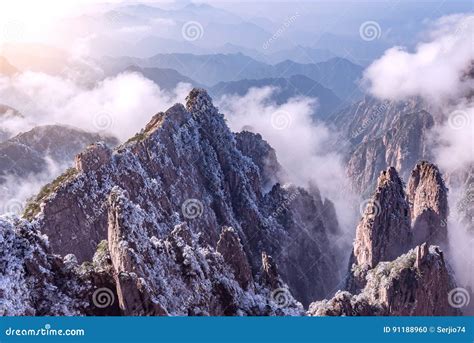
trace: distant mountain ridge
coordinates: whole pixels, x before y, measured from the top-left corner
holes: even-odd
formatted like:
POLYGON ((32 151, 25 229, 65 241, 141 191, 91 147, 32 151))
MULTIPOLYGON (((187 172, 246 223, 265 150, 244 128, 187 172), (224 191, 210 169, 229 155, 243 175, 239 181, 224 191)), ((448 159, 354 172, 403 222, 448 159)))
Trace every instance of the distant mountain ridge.
POLYGON ((135 65, 144 68, 162 68, 173 69, 181 74, 207 86, 213 86, 220 82, 238 81, 244 79, 287 78, 294 75, 303 75, 310 78, 333 91, 342 101, 350 101, 361 96, 358 83, 362 75, 363 68, 343 58, 333 58, 327 61, 314 64, 303 64, 290 61, 285 61, 276 65, 272 65, 261 62, 240 53, 232 54, 214 54, 208 55, 174 54, 158 54, 150 58, 144 59, 126 57, 116 58, 103 58, 102 63, 104 69, 112 73, 120 71, 131 65, 135 65))
POLYGON ((316 98, 318 99, 317 109, 315 115, 317 118, 322 119, 332 114, 341 104, 341 100, 329 89, 321 85, 317 82, 303 75, 293 75, 287 78, 278 78, 254 79, 250 80, 246 79, 238 81, 224 82, 219 83, 209 89, 211 95, 216 99, 224 95, 236 95, 243 96, 248 92, 250 88, 275 87, 276 91, 272 96, 271 100, 280 105, 286 102, 291 98, 301 96, 316 98))
POLYGON ((22 177, 47 171, 47 163, 46 158, 50 158, 55 162, 59 164, 72 164, 74 156, 90 144, 99 141, 104 141, 111 146, 117 145, 118 141, 114 138, 84 131, 73 127, 60 125, 48 125, 44 126, 38 126, 27 132, 21 133, 0 144, 0 184, 4 183, 4 178, 9 175, 13 175, 22 177))
POLYGON ((199 83, 193 80, 188 77, 182 75, 178 72, 176 70, 164 68, 142 68, 135 66, 131 66, 127 68, 126 67, 125 72, 133 72, 138 73, 151 80, 158 85, 163 89, 169 91, 174 89, 180 83, 187 83, 194 87, 202 87, 199 83))

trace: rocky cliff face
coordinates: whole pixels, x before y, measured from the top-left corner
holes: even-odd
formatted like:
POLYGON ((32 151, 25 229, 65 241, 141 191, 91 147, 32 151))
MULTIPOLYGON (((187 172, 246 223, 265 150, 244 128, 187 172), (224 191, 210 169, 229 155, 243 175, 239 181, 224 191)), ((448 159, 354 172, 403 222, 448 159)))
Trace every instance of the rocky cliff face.
POLYGON ((341 139, 350 143, 351 147, 347 155, 347 173, 356 191, 363 194, 368 194, 375 184, 380 171, 392 166, 396 168, 402 178, 407 179, 411 171, 417 162, 424 159, 431 159, 427 137, 429 131, 434 125, 434 117, 428 112, 432 109, 418 99, 401 102, 380 101, 370 97, 366 97, 338 113, 331 119, 330 124, 334 125, 341 133, 341 139))
POLYGON ((459 315, 460 311, 449 304, 449 292, 455 288, 455 284, 446 265, 442 252, 435 246, 429 246, 424 243, 405 254, 390 262, 381 262, 373 269, 368 272, 366 285, 359 294, 354 295, 346 291, 340 291, 331 299, 312 303, 309 308, 308 315, 319 316, 359 316, 384 315, 407 316, 440 316, 459 315))
POLYGON ((410 204, 411 216, 413 222, 414 244, 420 244, 424 242, 441 245, 446 247, 448 234, 447 230, 448 208, 447 190, 440 172, 436 166, 424 161, 416 165, 410 176, 407 187, 407 198, 410 204))
POLYGON ((332 299, 313 303, 309 310, 309 315, 453 315, 461 313, 449 303, 449 294, 456 286, 442 251, 436 246, 429 246, 430 243, 446 243, 447 231, 447 190, 437 167, 427 162, 420 162, 412 171, 406 194, 402 182, 394 168, 390 168, 379 176, 377 187, 357 228, 346 286, 347 291, 338 292, 332 299))
POLYGON ((187 99, 186 107, 177 104, 166 112, 155 115, 143 131, 113 151, 102 144, 95 144, 76 157, 76 165, 46 187, 27 207, 24 214, 33 229, 49 236, 49 252, 62 255, 74 254, 78 261, 88 266, 97 254, 98 244, 106 238, 110 261, 106 269, 107 281, 117 298, 121 313, 137 315, 150 314, 301 314, 302 308, 298 301, 308 304, 315 299, 321 299, 330 294, 338 281, 334 255, 337 248, 331 244, 327 234, 340 234, 334 218, 326 222, 324 211, 332 208, 330 202, 323 200, 316 189, 306 190, 273 182, 278 179, 279 166, 273 150, 257 135, 245 133, 235 135, 229 131, 222 116, 203 90, 193 90, 187 99), (268 264, 278 271, 277 282, 268 282, 268 264), (264 258, 262 263, 262 253, 273 258, 264 258))
POLYGON ((352 277, 350 278, 348 287, 353 290, 364 287, 367 271, 375 267, 379 262, 386 261, 391 261, 409 249, 412 243, 412 237, 409 205, 406 200, 402 182, 393 166, 387 170, 382 172, 378 179, 377 188, 374 194, 367 204, 364 214, 357 228, 353 251, 350 261, 352 277))
POLYGON ((142 131, 127 142, 113 150, 101 142, 91 145, 76 157, 75 166, 44 188, 25 210, 24 219, 0 217, 0 266, 3 271, 0 296, 0 314, 31 315, 304 315, 304 310, 313 300, 308 315, 374 315, 403 314, 418 315, 457 314, 443 298, 454 285, 442 252, 437 248, 422 244, 410 251, 413 246, 412 206, 414 223, 429 209, 441 215, 446 190, 436 167, 425 163, 414 169, 408 198, 401 180, 393 167, 380 174, 377 188, 357 229, 348 284, 355 295, 341 291, 332 300, 316 301, 333 295, 338 283, 337 259, 340 255, 334 242, 341 233, 332 203, 321 197, 316 187, 305 189, 278 182, 281 169, 273 150, 259 135, 246 132, 234 134, 229 131, 223 118, 204 91, 195 89, 188 96, 186 106, 177 104, 165 112, 156 114, 142 131))
POLYGON ((461 215, 461 222, 467 229, 470 234, 474 237, 474 166, 470 166, 469 170, 468 170, 461 187, 462 191, 462 195, 457 205, 457 210, 461 215))

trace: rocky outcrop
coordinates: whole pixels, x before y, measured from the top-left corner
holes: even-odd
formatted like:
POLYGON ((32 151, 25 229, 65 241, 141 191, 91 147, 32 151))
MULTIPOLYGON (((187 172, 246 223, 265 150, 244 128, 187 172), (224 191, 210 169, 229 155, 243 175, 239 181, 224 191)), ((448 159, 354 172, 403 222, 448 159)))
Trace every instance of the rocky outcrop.
MULTIPOLYGON (((92 260, 79 265, 74 255, 69 254, 62 259, 52 253, 46 236, 40 235, 28 222, 11 219, 0 218, 0 264, 1 270, 0 315, 212 315, 303 315, 302 305, 293 298, 289 290, 285 288, 285 301, 267 283, 248 280, 247 289, 243 289, 235 277, 235 270, 226 263, 222 255, 210 246, 200 244, 198 235, 191 232, 186 224, 177 225, 163 240, 149 234, 157 229, 146 218, 146 212, 129 200, 127 192, 116 187, 111 192, 108 204, 108 240, 100 243, 92 260)), ((235 234, 229 229, 224 229, 224 236, 231 235, 231 240, 235 242, 235 234)))
POLYGON ((216 250, 221 254, 228 265, 232 268, 235 278, 243 289, 248 289, 253 280, 252 271, 240 239, 234 229, 228 227, 224 227, 221 233, 216 250))
POLYGON ((408 203, 406 200, 402 182, 393 166, 387 170, 382 172, 378 180, 377 188, 374 194, 367 202, 364 214, 356 230, 356 236, 352 255, 350 260, 351 276, 348 282, 348 288, 354 290, 362 288, 365 283, 365 276, 367 271, 375 267, 379 262, 392 260, 399 256, 410 248, 412 243, 412 236, 410 224, 410 212, 408 203))
POLYGON ((0 217, 0 268, 2 272, 0 278, 1 283, 0 294, 0 316, 21 316, 30 315, 35 316, 108 315, 115 315, 119 314, 118 306, 112 302, 108 303, 106 309, 97 302, 97 291, 106 288, 111 292, 111 299, 116 297, 110 289, 114 289, 114 282, 109 273, 109 262, 103 252, 98 252, 89 264, 78 265, 76 258, 72 255, 68 255, 63 258, 51 253, 48 238, 35 230, 28 222, 9 217, 0 217))
POLYGON ((262 278, 264 283, 268 285, 273 289, 275 289, 283 286, 283 282, 282 282, 275 262, 271 256, 267 255, 266 252, 262 252, 262 278))
POLYGON ((455 284, 451 276, 442 252, 435 246, 430 246, 423 244, 403 255, 391 262, 381 262, 373 269, 368 272, 366 285, 360 294, 354 295, 346 291, 340 291, 331 299, 312 303, 309 308, 308 315, 317 316, 342 316, 381 315, 404 316, 449 316, 462 314, 458 309, 450 305, 450 291, 455 288, 455 284))
POLYGON ((355 190, 365 195, 369 193, 376 183, 379 171, 384 170, 391 166, 395 167, 403 179, 407 179, 411 171, 418 162, 423 159, 431 159, 428 137, 429 132, 434 125, 435 117, 429 112, 433 110, 419 99, 411 99, 407 101, 399 102, 381 101, 367 97, 343 110, 331 118, 330 122, 341 134, 341 140, 349 142, 351 147, 347 154, 346 170, 349 178, 355 190))
POLYGON ((238 149, 246 156, 252 159, 261 172, 263 187, 266 189, 274 185, 279 180, 278 176, 283 173, 282 168, 277 159, 275 150, 264 140, 260 134, 256 134, 248 131, 242 131, 235 136, 238 149))
POLYGON ((448 230, 447 227, 448 213, 448 199, 447 194, 448 190, 445 185, 441 174, 436 166, 430 163, 424 161, 416 165, 410 176, 407 187, 407 196, 410 206, 411 217, 413 224, 414 245, 424 243, 441 245, 447 247, 448 230))
POLYGON ((98 142, 91 145, 87 147, 85 151, 77 155, 75 159, 75 166, 78 172, 83 173, 87 173, 92 171, 96 171, 106 164, 110 163, 112 153, 110 149, 107 145, 102 142, 98 142))
POLYGON ((315 299, 322 299, 330 293, 338 281, 335 253, 338 248, 332 245, 327 234, 338 235, 337 220, 326 221, 323 211, 331 207, 330 202, 324 201, 315 187, 309 191, 289 185, 271 184, 279 176, 273 174, 278 166, 273 150, 257 134, 233 134, 205 91, 195 89, 188 95, 186 106, 178 104, 163 113, 157 113, 140 133, 112 151, 96 144, 77 157, 77 167, 69 170, 45 188, 26 209, 25 216, 34 228, 48 235, 52 252, 63 255, 73 253, 80 263, 91 261, 101 240, 107 239, 113 268, 112 272, 121 311, 128 314, 268 314, 275 310, 271 304, 271 289, 259 283, 262 266, 261 255, 263 251, 272 256, 279 268, 279 276, 292 295, 291 306, 277 313, 301 313, 301 302, 306 305, 315 299), (167 282, 176 286, 182 298, 176 300, 176 294, 164 295, 167 282), (260 153, 250 152, 252 146, 260 153), (265 159, 270 160, 270 169, 265 159), (223 227, 232 227, 232 232, 223 227))

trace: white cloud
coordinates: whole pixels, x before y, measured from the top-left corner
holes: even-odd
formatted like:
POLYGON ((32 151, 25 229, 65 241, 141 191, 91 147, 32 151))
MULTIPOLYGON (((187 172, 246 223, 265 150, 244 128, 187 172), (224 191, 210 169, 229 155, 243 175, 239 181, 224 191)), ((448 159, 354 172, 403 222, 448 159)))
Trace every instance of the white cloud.
POLYGON ((52 124, 66 124, 71 125, 95 132, 104 131, 111 133, 124 140, 132 136, 147 124, 153 114, 166 109, 177 102, 182 102, 192 86, 181 84, 174 91, 169 93, 162 90, 153 82, 135 73, 123 73, 96 83, 92 88, 79 85, 70 79, 36 72, 26 72, 11 78, 0 78, 0 103, 8 104, 21 112, 29 121, 39 125, 52 124))
POLYGON ((354 213, 352 204, 357 202, 352 195, 347 193, 348 187, 347 180, 341 155, 327 148, 336 137, 328 128, 321 124, 315 123, 312 118, 316 99, 304 97, 292 98, 282 105, 278 105, 270 100, 273 92, 277 89, 270 87, 251 88, 245 96, 224 96, 218 102, 221 112, 225 114, 230 128, 234 131, 245 129, 258 133, 276 150, 278 160, 290 178, 288 181, 306 187, 311 184, 316 184, 324 197, 330 198, 335 204, 339 221, 342 227, 353 231, 354 219, 354 213))
POLYGON ((387 50, 383 56, 367 68, 364 77, 371 93, 380 98, 395 100, 416 96, 420 96, 435 104, 441 104, 468 93, 474 86, 473 80, 462 77, 474 59, 472 42, 474 26, 474 15, 455 15, 441 18, 433 25, 433 29, 428 36, 430 41, 418 44, 414 52, 410 52, 402 47, 395 47, 387 50))
MULTIPOLYGON (((468 171, 474 164, 474 105, 472 96, 474 87, 474 52, 473 48, 474 16, 470 14, 449 16, 438 19, 428 34, 429 41, 418 44, 414 52, 409 52, 400 47, 391 48, 378 60, 368 67, 365 73, 365 80, 368 84, 371 93, 382 99, 401 100, 411 97, 420 97, 427 103, 432 106, 436 124, 430 135, 432 151, 436 161, 445 175, 467 175, 468 171)), ((454 183, 450 185, 449 202, 451 213, 449 224, 450 262, 452 263, 458 279, 464 285, 468 284, 473 287, 472 275, 467 272, 474 262, 473 257, 468 254, 472 249, 472 236, 465 225, 461 224, 460 214, 456 209, 460 197, 465 191, 465 185, 454 183)))

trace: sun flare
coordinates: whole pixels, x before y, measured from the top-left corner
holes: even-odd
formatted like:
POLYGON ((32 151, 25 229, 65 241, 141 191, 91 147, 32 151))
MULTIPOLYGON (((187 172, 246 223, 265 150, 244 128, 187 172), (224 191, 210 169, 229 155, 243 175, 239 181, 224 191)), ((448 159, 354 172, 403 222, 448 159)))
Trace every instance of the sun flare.
POLYGON ((20 42, 36 40, 48 34, 48 32, 59 19, 73 13, 76 8, 84 2, 79 0, 66 1, 60 0, 44 0, 40 1, 34 0, 9 0, 0 2, 0 43, 20 42))

